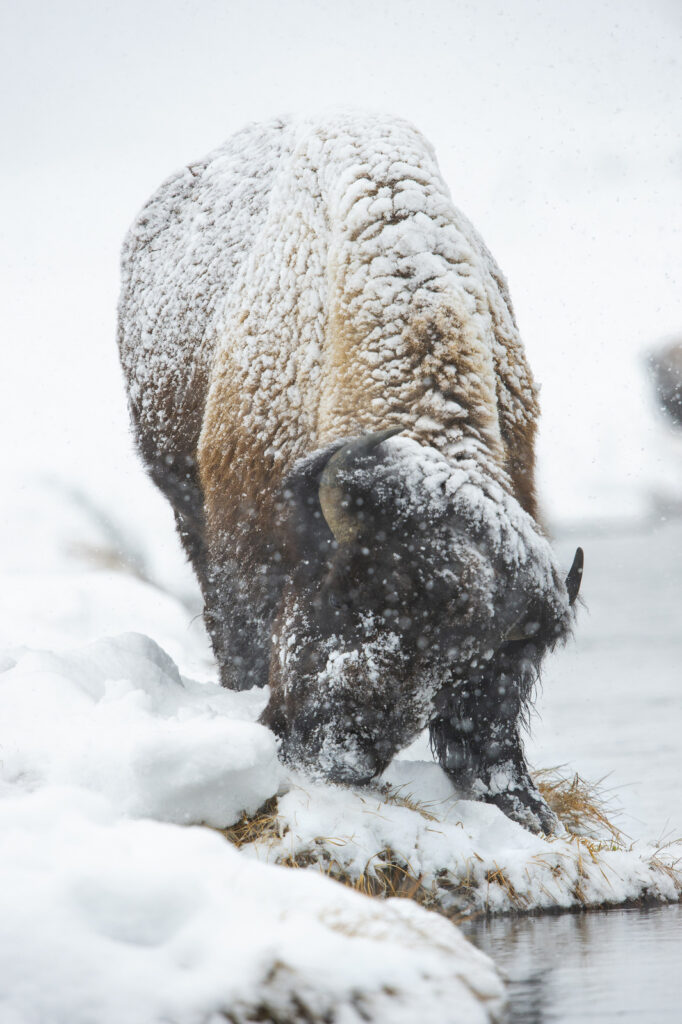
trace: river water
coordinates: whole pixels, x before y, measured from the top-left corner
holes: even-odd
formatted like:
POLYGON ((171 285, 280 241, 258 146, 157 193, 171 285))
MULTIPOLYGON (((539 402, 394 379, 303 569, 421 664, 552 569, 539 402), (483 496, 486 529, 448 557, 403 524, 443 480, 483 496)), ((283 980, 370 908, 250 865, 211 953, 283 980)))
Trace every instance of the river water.
POLYGON ((642 1024, 674 1024, 682 1019, 682 907, 678 905, 644 909, 630 909, 531 917, 481 919, 465 924, 464 931, 475 944, 492 957, 508 978, 509 1004, 505 1024, 565 1024, 620 1021, 642 1024))
MULTIPOLYGON (((547 665, 532 736, 526 747, 531 761, 537 768, 563 764, 591 780, 607 777, 604 783, 620 813, 616 821, 634 842, 682 837, 682 522, 661 520, 645 529, 578 533, 560 538, 556 548, 568 566, 577 542, 585 547, 584 607, 580 612, 573 642, 547 665)), ((464 926, 471 940, 493 958, 509 979, 509 1023, 520 1024, 627 1021, 654 1024, 682 1021, 682 905, 472 921, 464 926)))

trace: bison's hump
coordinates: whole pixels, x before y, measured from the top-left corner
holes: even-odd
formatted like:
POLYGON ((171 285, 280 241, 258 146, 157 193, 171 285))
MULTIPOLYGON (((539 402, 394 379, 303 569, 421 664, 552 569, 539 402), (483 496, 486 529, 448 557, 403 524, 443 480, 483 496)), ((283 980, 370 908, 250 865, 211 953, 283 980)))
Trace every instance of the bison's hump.
POLYGON ((410 123, 390 116, 352 111, 248 126, 200 161, 189 164, 166 181, 140 212, 124 243, 119 318, 119 344, 135 421, 149 449, 201 454, 200 432, 211 450, 243 449, 282 475, 296 459, 337 438, 397 425, 418 441, 446 451, 465 436, 475 442, 490 471, 504 475, 508 444, 532 432, 537 409, 534 385, 524 357, 503 276, 472 226, 453 204, 430 144, 410 123))

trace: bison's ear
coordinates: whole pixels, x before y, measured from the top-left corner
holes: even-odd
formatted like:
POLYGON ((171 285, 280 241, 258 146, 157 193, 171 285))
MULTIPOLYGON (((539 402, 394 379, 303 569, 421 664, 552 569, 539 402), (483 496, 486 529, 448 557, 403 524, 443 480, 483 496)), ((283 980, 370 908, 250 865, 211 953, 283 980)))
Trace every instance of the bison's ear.
POLYGON ((276 501, 276 508, 281 539, 294 558, 299 557, 305 548, 324 540, 325 544, 329 542, 329 533, 320 506, 318 493, 321 477, 328 462, 343 445, 345 441, 339 440, 298 460, 282 482, 276 501))
POLYGON ((348 490, 348 482, 354 470, 384 441, 400 432, 402 428, 391 428, 386 430, 366 434, 344 443, 328 460, 321 475, 318 492, 319 503, 325 520, 338 544, 348 544, 356 539, 362 528, 362 520, 354 508, 348 490))
POLYGON ((565 582, 569 599, 569 605, 573 605, 578 595, 582 579, 584 564, 584 553, 582 548, 578 547, 576 551, 572 565, 567 575, 565 582))

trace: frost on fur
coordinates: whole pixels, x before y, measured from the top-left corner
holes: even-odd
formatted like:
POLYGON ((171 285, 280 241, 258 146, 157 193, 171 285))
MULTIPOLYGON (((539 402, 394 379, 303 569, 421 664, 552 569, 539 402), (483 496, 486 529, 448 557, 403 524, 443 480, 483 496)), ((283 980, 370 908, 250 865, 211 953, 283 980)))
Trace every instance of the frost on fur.
POLYGON ((281 737, 284 758, 326 778, 358 783, 372 778, 427 724, 441 764, 470 795, 493 802, 530 828, 551 831, 557 821, 530 780, 519 736, 543 655, 569 631, 576 578, 566 587, 537 521, 533 477, 537 398, 502 274, 471 225, 454 207, 430 146, 412 126, 394 118, 354 113, 249 126, 212 153, 169 178, 145 206, 126 238, 123 254, 119 344, 138 444, 151 476, 172 503, 182 541, 202 586, 208 627, 225 686, 239 688, 270 683, 271 699, 262 719, 281 737))

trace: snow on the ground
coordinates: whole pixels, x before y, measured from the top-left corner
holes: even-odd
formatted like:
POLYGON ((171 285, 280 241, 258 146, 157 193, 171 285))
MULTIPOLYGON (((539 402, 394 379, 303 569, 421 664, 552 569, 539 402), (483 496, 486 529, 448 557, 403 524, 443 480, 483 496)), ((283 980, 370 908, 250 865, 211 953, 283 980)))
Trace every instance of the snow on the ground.
POLYGON ((149 820, 121 819, 108 801, 77 788, 46 786, 31 794, 14 793, 0 800, 0 850, 3 884, 0 890, 0 1014, 3 1024, 152 1024, 170 1021, 215 1024, 226 1019, 237 1024, 252 1020, 361 1022, 374 1021, 478 1024, 500 1018, 504 987, 489 959, 472 947, 450 923, 405 900, 374 902, 319 876, 260 865, 238 854, 221 836, 206 829, 184 829, 149 820))
POLYGON ((172 514, 166 502, 140 472, 131 479, 121 478, 122 493, 116 502, 93 498, 91 491, 65 479, 6 473, 0 498, 0 649, 22 645, 58 651, 121 632, 140 632, 154 638, 193 679, 215 679, 215 663, 201 617, 202 604, 196 580, 185 560, 174 530, 172 514))
POLYGON ((257 1019, 289 1020, 483 1022, 499 1018, 503 987, 491 962, 469 945, 454 926, 407 901, 374 902, 318 875, 262 865, 240 854, 214 830, 177 826, 205 823, 224 827, 277 793, 280 777, 273 734, 253 721, 263 705, 262 692, 231 693, 214 684, 183 680, 174 663, 151 639, 128 633, 65 652, 14 649, 0 656, 0 875, 0 1019, 8 1024, 71 1024, 218 1020, 223 1010, 235 1022, 257 1019))
POLYGON ((384 775, 389 788, 357 790, 312 782, 300 776, 289 779, 291 788, 278 802, 277 836, 267 835, 241 848, 251 855, 268 862, 307 862, 311 860, 330 873, 357 879, 377 873, 384 861, 400 863, 448 912, 535 910, 620 904, 642 898, 666 901, 679 898, 682 877, 675 881, 656 858, 656 844, 641 844, 630 851, 605 837, 601 843, 569 835, 548 840, 525 830, 492 805, 458 799, 450 782, 437 764, 395 760, 384 775))
POLYGON ((145 817, 181 824, 204 823, 222 827, 235 821, 242 812, 253 813, 277 791, 280 773, 274 736, 266 728, 244 718, 255 717, 264 705, 260 694, 246 696, 238 706, 235 695, 214 684, 194 684, 182 680, 174 662, 151 640, 139 634, 126 634, 65 653, 27 651, 16 656, 6 652, 0 680, 0 703, 4 712, 0 726, 0 780, 31 790, 50 785, 79 787, 106 796, 120 816, 145 817))

